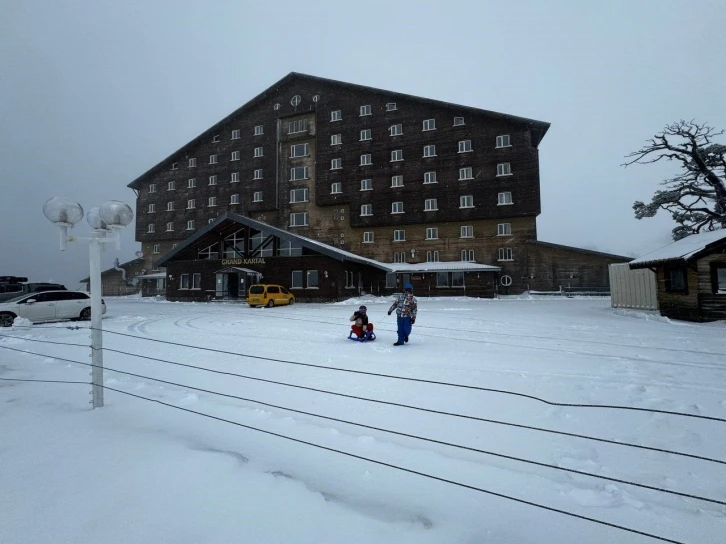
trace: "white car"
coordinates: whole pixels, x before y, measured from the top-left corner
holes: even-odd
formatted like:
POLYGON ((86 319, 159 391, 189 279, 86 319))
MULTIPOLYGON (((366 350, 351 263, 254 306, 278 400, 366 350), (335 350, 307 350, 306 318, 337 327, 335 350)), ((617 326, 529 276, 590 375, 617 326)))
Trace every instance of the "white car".
MULTIPOLYGON (((8 327, 12 325, 16 317, 24 318, 34 322, 54 321, 69 319, 91 320, 91 299, 89 293, 77 291, 61 291, 57 290, 32 293, 20 296, 0 304, 0 327, 8 327)), ((106 314, 106 305, 102 298, 102 313, 106 314)))

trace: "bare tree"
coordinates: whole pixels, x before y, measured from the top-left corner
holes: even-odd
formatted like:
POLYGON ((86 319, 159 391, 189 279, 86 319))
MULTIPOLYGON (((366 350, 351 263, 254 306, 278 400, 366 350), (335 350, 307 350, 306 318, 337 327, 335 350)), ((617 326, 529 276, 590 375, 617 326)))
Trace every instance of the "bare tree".
POLYGON ((677 224, 672 233, 674 241, 702 231, 726 228, 726 146, 713 142, 714 138, 725 133, 704 124, 681 120, 666 127, 647 142, 644 147, 626 156, 629 160, 623 166, 627 167, 635 163, 648 164, 664 160, 677 162, 680 169, 679 175, 661 182, 667 189, 656 191, 650 203, 634 202, 633 209, 637 219, 655 216, 659 209, 667 210, 677 224))

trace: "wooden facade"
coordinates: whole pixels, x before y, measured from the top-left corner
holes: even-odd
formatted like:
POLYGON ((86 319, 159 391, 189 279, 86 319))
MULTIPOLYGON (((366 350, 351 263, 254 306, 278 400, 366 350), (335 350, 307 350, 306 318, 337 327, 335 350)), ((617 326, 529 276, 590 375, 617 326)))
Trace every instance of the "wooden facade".
POLYGON ((676 246, 670 255, 650 260, 646 255, 629 264, 632 269, 649 268, 656 274, 658 303, 661 315, 671 318, 700 322, 726 320, 726 230, 693 235, 685 239, 693 245, 701 237, 708 241, 701 246, 683 255, 677 254, 677 242, 671 245, 676 246))
POLYGON ((517 271, 525 241, 536 238, 536 218, 540 211, 538 146, 550 125, 545 122, 294 73, 287 76, 128 185, 137 193, 136 235, 147 258, 147 268, 154 272, 153 262, 224 212, 236 213, 381 262, 425 262, 427 258, 443 261, 464 260, 501 267, 513 280, 512 289, 524 289, 526 282, 517 271), (513 259, 499 258, 504 248, 512 249, 513 259), (430 156, 424 156, 424 146, 432 146, 430 156))

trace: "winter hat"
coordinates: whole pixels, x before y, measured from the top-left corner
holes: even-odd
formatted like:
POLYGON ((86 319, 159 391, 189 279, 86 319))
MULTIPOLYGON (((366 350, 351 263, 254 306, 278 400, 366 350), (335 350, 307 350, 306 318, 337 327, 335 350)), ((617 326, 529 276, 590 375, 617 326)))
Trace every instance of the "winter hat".
POLYGON ((404 290, 413 290, 413 286, 409 283, 407 283, 403 286, 404 290))
POLYGON ((367 307, 365 305, 361 305, 359 308, 359 312, 360 311, 366 312, 367 311, 367 307))

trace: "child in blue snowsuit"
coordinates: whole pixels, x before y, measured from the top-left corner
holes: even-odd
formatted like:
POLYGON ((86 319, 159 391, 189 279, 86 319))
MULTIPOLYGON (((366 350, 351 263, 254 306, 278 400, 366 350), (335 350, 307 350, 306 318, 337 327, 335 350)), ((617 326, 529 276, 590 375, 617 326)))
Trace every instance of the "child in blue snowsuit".
POLYGON ((404 294, 399 294, 388 311, 389 316, 395 308, 397 314, 398 340, 392 345, 397 346, 404 345, 408 340, 412 329, 412 325, 415 323, 417 311, 417 300, 412 294, 413 289, 412 284, 408 283, 404 285, 404 294))

